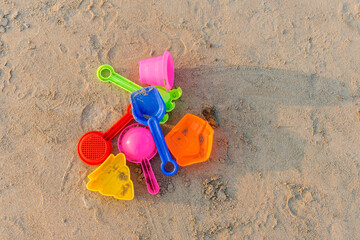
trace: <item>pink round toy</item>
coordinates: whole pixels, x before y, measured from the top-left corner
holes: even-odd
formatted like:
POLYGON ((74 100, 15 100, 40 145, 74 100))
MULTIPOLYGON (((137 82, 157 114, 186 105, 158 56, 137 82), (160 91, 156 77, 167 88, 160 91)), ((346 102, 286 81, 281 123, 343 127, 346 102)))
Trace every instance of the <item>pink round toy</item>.
POLYGON ((121 132, 118 141, 118 145, 119 151, 124 153, 128 161, 135 163, 140 163, 143 171, 148 190, 150 194, 157 194, 159 191, 159 186, 155 177, 153 171, 151 167, 150 160, 157 154, 157 149, 155 144, 151 133, 148 127, 139 123, 135 123, 128 126, 121 132))
POLYGON ((168 92, 172 88, 174 81, 174 63, 171 54, 166 50, 162 56, 160 56, 142 60, 139 62, 139 66, 140 82, 149 85, 163 86, 168 92))

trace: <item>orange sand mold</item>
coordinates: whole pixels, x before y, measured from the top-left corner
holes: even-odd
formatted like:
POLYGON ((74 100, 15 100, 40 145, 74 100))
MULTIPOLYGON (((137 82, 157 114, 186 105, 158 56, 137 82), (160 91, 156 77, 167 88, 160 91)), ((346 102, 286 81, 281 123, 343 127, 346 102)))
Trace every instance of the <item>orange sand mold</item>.
POLYGON ((165 140, 170 151, 176 159, 177 163, 181 166, 185 166, 205 161, 209 158, 211 153, 213 140, 213 136, 214 132, 208 122, 194 115, 188 113, 184 116, 170 132, 166 135, 165 140))

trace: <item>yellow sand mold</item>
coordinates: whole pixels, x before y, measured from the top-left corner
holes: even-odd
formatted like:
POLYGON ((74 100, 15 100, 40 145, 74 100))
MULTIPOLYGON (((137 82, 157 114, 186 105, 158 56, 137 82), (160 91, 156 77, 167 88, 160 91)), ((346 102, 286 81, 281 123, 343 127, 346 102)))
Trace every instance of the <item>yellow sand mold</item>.
POLYGON ((87 184, 87 189, 93 191, 99 191, 103 195, 108 196, 112 196, 115 198, 123 200, 132 200, 134 197, 134 190, 133 183, 130 178, 130 171, 126 164, 126 159, 124 153, 120 153, 115 156, 111 153, 109 156, 97 169, 87 176, 90 180, 87 184))

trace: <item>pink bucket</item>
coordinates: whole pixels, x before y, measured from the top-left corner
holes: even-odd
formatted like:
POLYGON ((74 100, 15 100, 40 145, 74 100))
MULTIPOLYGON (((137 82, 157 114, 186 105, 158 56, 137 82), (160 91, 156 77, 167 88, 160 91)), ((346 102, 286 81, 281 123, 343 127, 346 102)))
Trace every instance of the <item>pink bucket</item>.
POLYGON ((139 66, 140 82, 148 85, 163 86, 168 92, 172 88, 174 81, 174 63, 171 54, 166 50, 162 56, 160 56, 142 60, 139 62, 139 66))

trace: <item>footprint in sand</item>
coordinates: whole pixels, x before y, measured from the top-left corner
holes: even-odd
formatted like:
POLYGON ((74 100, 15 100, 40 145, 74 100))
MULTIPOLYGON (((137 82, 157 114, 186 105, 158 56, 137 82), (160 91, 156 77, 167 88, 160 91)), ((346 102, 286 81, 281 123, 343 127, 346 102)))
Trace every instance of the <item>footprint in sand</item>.
POLYGON ((312 192, 307 188, 303 186, 292 184, 288 184, 286 185, 291 191, 292 192, 288 195, 287 200, 287 208, 288 208, 291 215, 295 217, 301 217, 299 218, 305 217, 308 213, 312 211, 312 206, 311 208, 310 203, 314 201, 314 199, 312 195, 312 192))
POLYGON ((112 2, 107 0, 84 0, 79 3, 78 8, 80 10, 84 11, 84 12, 90 20, 91 21, 95 21, 100 20, 101 22, 104 26, 106 28, 111 24, 116 17, 117 16, 115 7, 114 6, 112 2))
POLYGON ((358 32, 359 35, 360 33, 360 3, 353 3, 347 4, 349 3, 343 3, 345 4, 341 4, 339 8, 339 15, 343 22, 352 29, 358 32))
POLYGON ((98 129, 102 127, 106 121, 108 115, 106 109, 98 103, 89 103, 84 107, 82 112, 81 115, 81 119, 80 121, 82 129, 87 130, 91 130, 98 129))

